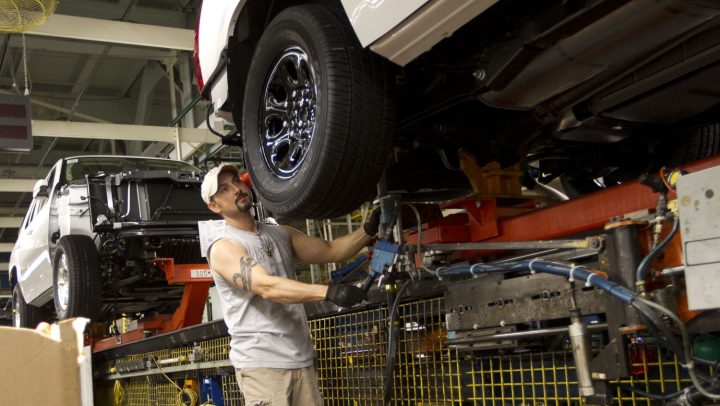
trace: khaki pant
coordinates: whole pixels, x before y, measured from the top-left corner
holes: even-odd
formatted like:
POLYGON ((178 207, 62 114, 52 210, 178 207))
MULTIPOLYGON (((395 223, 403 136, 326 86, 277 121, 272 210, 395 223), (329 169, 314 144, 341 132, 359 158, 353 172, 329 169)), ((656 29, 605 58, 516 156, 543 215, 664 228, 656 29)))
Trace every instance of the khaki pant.
POLYGON ((236 377, 245 401, 245 406, 322 406, 323 402, 318 386, 318 380, 314 368, 312 366, 305 368, 296 369, 248 368, 236 369, 236 377))

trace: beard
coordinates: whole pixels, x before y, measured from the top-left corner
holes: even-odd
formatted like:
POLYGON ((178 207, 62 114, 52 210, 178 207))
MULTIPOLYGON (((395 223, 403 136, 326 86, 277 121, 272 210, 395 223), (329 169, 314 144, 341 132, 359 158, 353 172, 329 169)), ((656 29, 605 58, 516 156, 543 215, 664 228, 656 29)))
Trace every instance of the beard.
POLYGON ((241 192, 238 197, 236 201, 236 206, 238 210, 238 211, 243 212, 250 212, 249 211, 253 204, 252 203, 252 199, 250 195, 241 192), (246 198, 247 196, 247 200, 243 201, 243 198, 246 198))

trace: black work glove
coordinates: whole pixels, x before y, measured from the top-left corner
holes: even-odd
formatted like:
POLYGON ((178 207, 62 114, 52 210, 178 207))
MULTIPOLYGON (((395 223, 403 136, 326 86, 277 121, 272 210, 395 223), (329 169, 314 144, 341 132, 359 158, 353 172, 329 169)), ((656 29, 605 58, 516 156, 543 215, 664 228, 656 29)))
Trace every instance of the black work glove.
POLYGON ((329 301, 341 307, 348 308, 365 300, 367 300, 367 294, 363 289, 352 285, 340 284, 335 285, 329 285, 325 300, 329 301))
POLYGON ((379 231, 379 227, 381 218, 381 209, 377 206, 371 213, 363 225, 363 228, 366 234, 371 237, 375 237, 379 231))

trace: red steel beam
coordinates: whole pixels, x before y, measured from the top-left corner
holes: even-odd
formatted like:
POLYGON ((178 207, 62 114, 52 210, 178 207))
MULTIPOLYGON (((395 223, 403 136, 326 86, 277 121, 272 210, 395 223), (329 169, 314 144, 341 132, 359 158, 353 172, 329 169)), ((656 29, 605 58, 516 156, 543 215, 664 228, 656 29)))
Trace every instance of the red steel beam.
POLYGON ((198 324, 202 321, 202 316, 205 306, 207 300, 210 282, 194 282, 185 284, 182 298, 180 304, 174 313, 171 319, 164 323, 160 332, 168 332, 198 324))
POLYGON ((151 261, 165 272, 167 281, 170 284, 195 283, 200 282, 211 282, 213 281, 208 264, 175 264, 173 258, 157 258, 151 261))
MULTIPOLYGON (((526 241, 551 239, 602 228, 611 218, 642 210, 654 208, 658 197, 658 193, 653 193, 650 188, 633 181, 616 186, 549 207, 533 211, 529 213, 500 219, 498 224, 499 235, 484 241, 526 241)), ((688 172, 694 172, 720 165, 720 155, 681 166, 688 172)))

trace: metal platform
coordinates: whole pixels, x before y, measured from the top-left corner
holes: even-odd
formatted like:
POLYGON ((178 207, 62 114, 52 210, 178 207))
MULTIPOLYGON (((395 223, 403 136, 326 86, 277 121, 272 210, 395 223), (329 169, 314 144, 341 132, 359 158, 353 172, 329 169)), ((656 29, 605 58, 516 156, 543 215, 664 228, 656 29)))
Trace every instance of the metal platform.
MULTIPOLYGON (((580 404, 572 355, 562 343, 557 352, 532 352, 525 348, 517 348, 504 354, 470 355, 444 344, 445 331, 443 326, 445 317, 443 298, 418 299, 400 306, 400 333, 393 405, 563 405, 580 404)), ((387 308, 380 307, 355 312, 315 318, 310 321, 312 335, 317 351, 317 369, 321 391, 327 405, 381 405, 387 338, 386 324, 387 308)), ((175 405, 178 390, 163 374, 179 384, 188 379, 200 382, 209 377, 221 383, 224 406, 244 406, 233 372, 227 360, 229 336, 221 336, 196 342, 203 352, 202 362, 193 363, 175 363, 132 373, 107 373, 122 361, 148 359, 165 360, 189 355, 195 350, 193 344, 139 353, 97 363, 95 369, 98 379, 96 389, 97 405, 112 405, 111 394, 116 379, 123 386, 124 406, 175 405)), ((630 378, 610 382, 615 405, 651 405, 655 401, 619 388, 628 387, 655 393, 670 393, 689 385, 689 379, 675 358, 653 345, 636 345, 631 348, 632 373, 630 378)))

